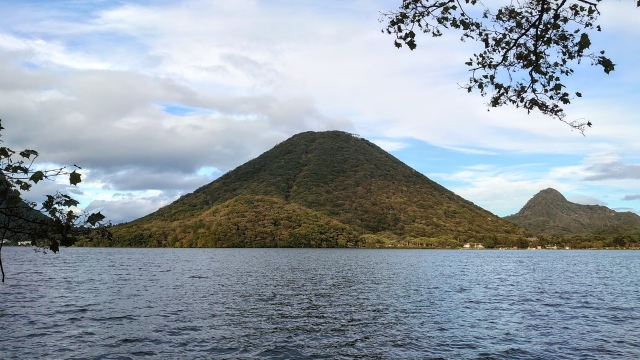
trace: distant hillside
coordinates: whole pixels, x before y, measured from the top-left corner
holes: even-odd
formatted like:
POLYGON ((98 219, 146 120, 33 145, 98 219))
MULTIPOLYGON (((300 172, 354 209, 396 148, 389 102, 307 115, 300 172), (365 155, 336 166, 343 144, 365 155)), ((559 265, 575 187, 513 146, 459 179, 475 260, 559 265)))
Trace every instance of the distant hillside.
POLYGON ((4 235, 4 239, 0 239, 0 241, 5 241, 10 244, 16 244, 21 241, 31 241, 34 236, 34 232, 38 227, 33 223, 40 223, 47 220, 47 216, 39 211, 35 210, 26 202, 20 197, 20 192, 12 188, 7 189, 7 181, 4 174, 0 169, 0 223, 4 224, 11 223, 10 227, 13 231, 8 230, 4 235))
POLYGON ((527 229, 536 234, 557 235, 592 234, 609 235, 635 234, 640 233, 640 216, 630 212, 617 212, 606 207, 597 205, 581 205, 570 202, 557 190, 549 188, 541 191, 528 201, 518 213, 503 218, 527 229))
POLYGON ((462 241, 487 237, 495 239, 521 238, 525 231, 462 198, 409 167, 371 142, 344 132, 328 131, 297 134, 256 158, 238 167, 212 182, 145 217, 113 228, 117 246, 245 247, 276 247, 406 246, 435 247, 457 246, 462 241))

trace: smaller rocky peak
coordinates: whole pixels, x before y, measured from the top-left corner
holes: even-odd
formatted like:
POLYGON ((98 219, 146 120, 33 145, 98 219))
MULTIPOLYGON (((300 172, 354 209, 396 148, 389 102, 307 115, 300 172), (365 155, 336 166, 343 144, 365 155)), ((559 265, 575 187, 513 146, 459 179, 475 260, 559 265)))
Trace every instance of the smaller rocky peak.
POLYGON ((549 188, 542 190, 532 197, 519 212, 520 214, 529 213, 534 213, 545 210, 551 208, 561 208, 566 206, 571 203, 558 191, 552 188, 549 188))
POLYGON ((537 198, 546 200, 566 202, 568 201, 560 192, 552 188, 549 188, 542 190, 532 198, 532 200, 537 198))

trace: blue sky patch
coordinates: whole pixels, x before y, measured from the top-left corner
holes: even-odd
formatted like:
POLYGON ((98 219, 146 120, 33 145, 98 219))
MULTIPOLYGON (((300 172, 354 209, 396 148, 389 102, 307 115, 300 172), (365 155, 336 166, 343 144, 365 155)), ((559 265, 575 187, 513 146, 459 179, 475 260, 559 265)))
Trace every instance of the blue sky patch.
POLYGON ((213 114, 217 112, 207 109, 187 106, 179 104, 171 103, 158 103, 162 108, 164 112, 168 114, 182 117, 195 115, 200 114, 213 114))

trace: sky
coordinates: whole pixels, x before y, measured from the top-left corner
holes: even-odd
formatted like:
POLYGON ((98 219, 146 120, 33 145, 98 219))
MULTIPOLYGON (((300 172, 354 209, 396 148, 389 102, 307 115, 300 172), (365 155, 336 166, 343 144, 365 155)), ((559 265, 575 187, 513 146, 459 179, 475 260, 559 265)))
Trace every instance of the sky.
POLYGON ((278 0, 138 1, 41 1, 0 2, 0 114, 4 147, 37 149, 39 169, 74 164, 82 166, 83 182, 75 189, 61 180, 38 184, 26 197, 38 201, 55 190, 68 191, 79 200, 83 209, 102 212, 114 223, 129 221, 152 212, 224 174, 293 135, 305 131, 342 130, 368 138, 410 166, 463 197, 502 217, 516 212, 536 193, 551 186, 575 203, 604 205, 619 211, 640 212, 640 68, 636 66, 640 51, 640 12, 631 1, 602 2, 601 32, 592 36, 592 51, 604 49, 617 68, 609 75, 585 62, 575 66, 576 72, 566 83, 584 96, 565 108, 568 120, 586 119, 594 124, 584 135, 549 117, 508 107, 487 110, 486 99, 459 88, 470 77, 465 63, 479 44, 459 41, 460 33, 449 32, 439 39, 419 34, 417 50, 395 49, 392 36, 381 33, 380 11, 396 9, 400 0, 282 1, 278 0))

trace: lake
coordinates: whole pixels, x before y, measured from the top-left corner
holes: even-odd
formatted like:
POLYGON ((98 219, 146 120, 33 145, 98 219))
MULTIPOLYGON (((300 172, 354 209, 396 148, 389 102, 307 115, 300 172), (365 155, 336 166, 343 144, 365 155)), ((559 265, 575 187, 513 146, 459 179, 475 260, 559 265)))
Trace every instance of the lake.
POLYGON ((7 279, 0 287, 0 358, 95 359, 178 359, 299 358, 356 359, 623 359, 640 358, 640 251, 501 251, 318 249, 143 249, 63 248, 59 254, 38 254, 30 248, 4 247, 2 253, 7 279))

